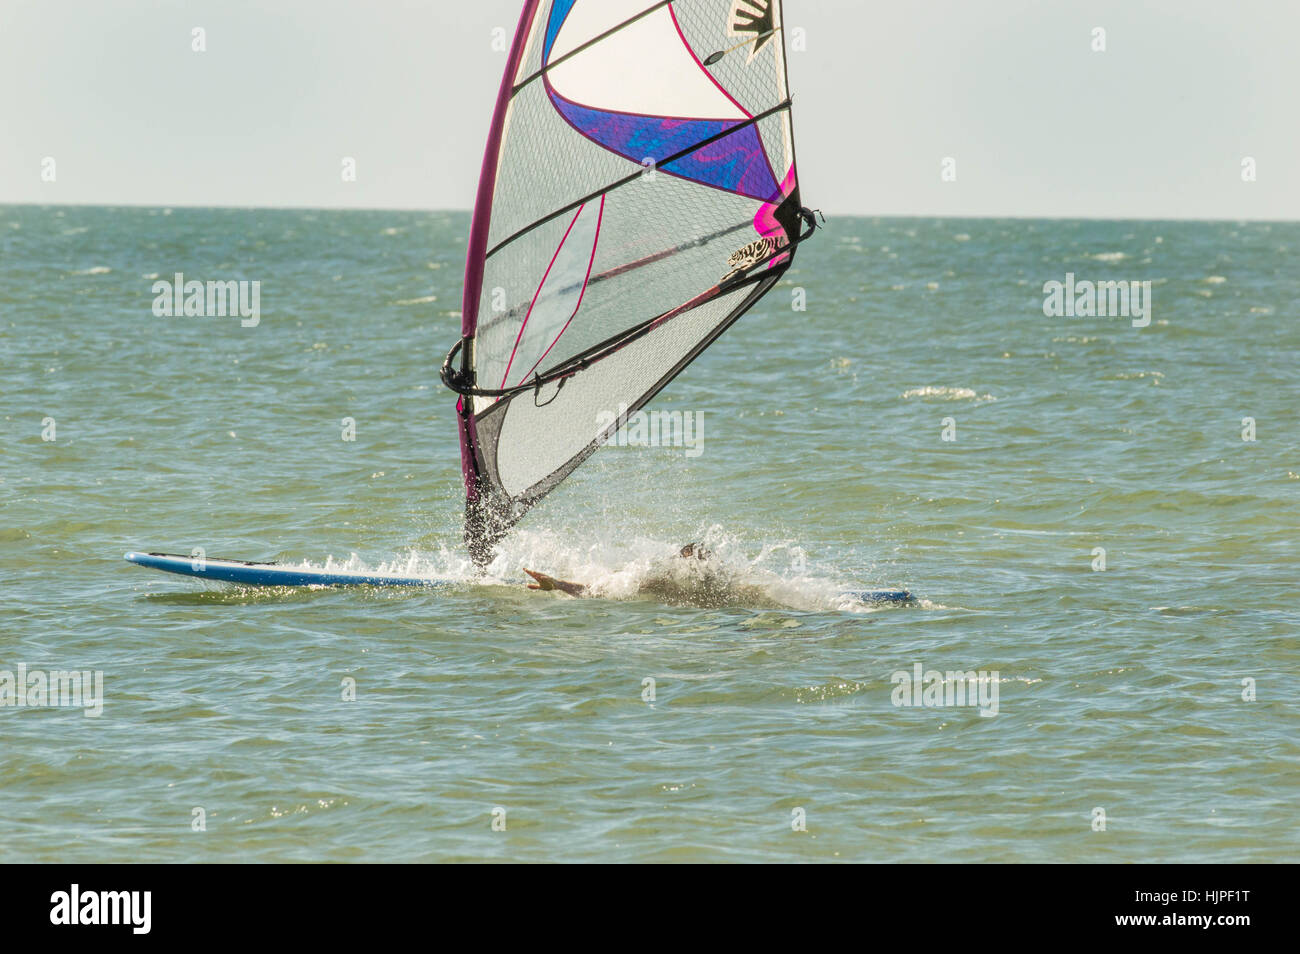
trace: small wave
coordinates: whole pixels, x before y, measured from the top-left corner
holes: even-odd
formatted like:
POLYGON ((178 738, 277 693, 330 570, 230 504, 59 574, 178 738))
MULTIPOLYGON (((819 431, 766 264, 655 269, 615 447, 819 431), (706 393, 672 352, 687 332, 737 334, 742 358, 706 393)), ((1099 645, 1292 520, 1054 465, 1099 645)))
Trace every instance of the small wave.
POLYGON ((97 266, 91 268, 72 272, 71 274, 78 275, 99 275, 111 273, 112 269, 106 266, 97 266))
POLYGON ((1122 261, 1128 258, 1128 254, 1121 252, 1107 252, 1103 253, 1099 253, 1087 256, 1089 258, 1096 261, 1112 263, 1122 261))
POLYGON ((1152 378, 1158 381, 1164 379, 1165 374, 1157 371, 1138 371, 1136 372, 1118 372, 1104 377, 1103 380, 1139 380, 1147 378, 1152 378))
POLYGON ((901 398, 905 399, 918 398, 933 398, 946 401, 973 400, 980 402, 990 402, 998 400, 990 394, 979 395, 975 390, 968 388, 937 386, 927 386, 911 389, 902 393, 901 398))
POLYGON ((410 299, 403 299, 395 301, 394 304, 398 306, 405 306, 425 304, 436 302, 438 299, 436 295, 431 295, 423 297, 410 299))
POLYGON ((796 702, 802 704, 825 702, 837 699, 850 697, 863 692, 869 688, 869 684, 840 678, 835 678, 823 685, 801 686, 793 689, 793 695, 796 702))

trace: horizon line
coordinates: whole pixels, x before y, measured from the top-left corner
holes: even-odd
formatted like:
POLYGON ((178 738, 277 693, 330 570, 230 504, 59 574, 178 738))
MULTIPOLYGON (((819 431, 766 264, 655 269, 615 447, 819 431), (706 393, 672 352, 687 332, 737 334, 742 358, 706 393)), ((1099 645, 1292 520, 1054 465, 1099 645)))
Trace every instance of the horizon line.
MULTIPOLYGON (((1194 223, 1234 222, 1239 223, 1300 224, 1300 218, 1283 218, 1215 216, 1159 217, 1045 214, 1036 215, 1011 213, 995 214, 944 214, 934 213, 853 212, 827 214, 826 219, 839 218, 917 220, 921 219, 940 220, 1085 221, 1109 222, 1194 223)), ((137 202, 18 202, 0 201, 0 208, 34 208, 175 209, 238 211, 380 212, 417 212, 473 215, 473 208, 452 208, 400 206, 341 206, 210 204, 137 202)))

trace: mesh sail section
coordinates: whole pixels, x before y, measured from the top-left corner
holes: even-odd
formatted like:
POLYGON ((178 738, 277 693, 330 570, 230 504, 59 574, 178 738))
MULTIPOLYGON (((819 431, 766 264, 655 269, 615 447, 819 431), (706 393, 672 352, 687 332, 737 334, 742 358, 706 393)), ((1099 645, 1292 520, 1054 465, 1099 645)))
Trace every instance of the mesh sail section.
MULTIPOLYGON (((581 309, 561 335, 545 336, 550 352, 536 370, 522 365, 517 370, 545 372, 602 341, 688 301, 718 283, 729 272, 728 259, 738 249, 755 238, 754 218, 761 204, 739 196, 698 186, 662 173, 643 176, 603 197, 603 211, 585 291, 570 284, 553 288, 542 281, 575 215, 564 215, 520 237, 488 258, 480 301, 480 329, 477 340, 479 379, 488 387, 502 387, 501 373, 530 308, 535 312, 546 305, 546 297, 581 295, 581 309)), ((528 318, 529 335, 547 331, 528 318)), ((522 383, 513 366, 511 384, 522 383)), ((571 231, 564 247, 576 240, 571 231)))
POLYGON ((740 3, 712 0, 675 0, 672 7, 678 25, 686 42, 701 60, 707 60, 716 53, 723 52, 723 56, 707 68, 723 89, 752 115, 762 112, 787 98, 785 56, 780 4, 775 0, 746 0, 740 3), (759 35, 770 28, 774 31, 762 39, 759 35))
MULTIPOLYGON (((778 0, 744 0, 740 3, 719 3, 712 0, 676 0, 672 6, 683 36, 703 61, 718 53, 725 54, 707 68, 712 76, 750 115, 758 116, 788 98, 783 10, 778 0)), ((794 164, 793 135, 790 110, 759 122, 762 139, 777 179, 781 181, 794 164)))
POLYGON ((791 115, 789 110, 784 110, 757 122, 757 128, 767 154, 771 157, 776 175, 782 179, 790 173, 794 166, 793 135, 791 125, 791 115))
POLYGON ((483 387, 500 388, 508 384, 516 384, 528 368, 521 366, 507 383, 506 368, 516 371, 511 360, 526 324, 532 322, 531 313, 539 299, 544 309, 549 304, 548 297, 565 292, 572 294, 571 288, 555 288, 548 274, 568 241, 579 217, 576 212, 543 224, 487 261, 480 296, 478 326, 475 337, 475 376, 483 387))
POLYGON ((552 105, 544 80, 538 79, 515 95, 510 122, 503 144, 491 217, 489 251, 514 233, 583 197, 599 191, 632 172, 636 172, 639 166, 576 133, 552 105))
POLYGON ((465 294, 465 345, 460 379, 471 387, 460 407, 468 500, 493 511, 496 537, 609 436, 611 416, 640 407, 774 283, 792 256, 770 257, 798 236, 798 195, 779 0, 531 0, 525 6, 490 138, 471 238, 465 294), (754 280, 733 288, 746 269, 760 269, 754 280))
POLYGON ((728 272, 728 257, 754 237, 753 221, 759 203, 730 194, 704 189, 660 173, 611 193, 606 200, 604 220, 594 266, 583 301, 581 321, 574 321, 556 343, 541 370, 548 371, 618 333, 688 301, 720 282, 728 272))
POLYGON ((492 464, 500 488, 518 511, 520 503, 539 497, 558 481, 556 475, 575 465, 615 430, 621 416, 636 410, 671 377, 680 366, 719 333, 745 303, 756 299, 763 293, 750 286, 720 297, 671 320, 561 386, 545 384, 538 393, 524 393, 501 403, 490 411, 497 436, 492 464))

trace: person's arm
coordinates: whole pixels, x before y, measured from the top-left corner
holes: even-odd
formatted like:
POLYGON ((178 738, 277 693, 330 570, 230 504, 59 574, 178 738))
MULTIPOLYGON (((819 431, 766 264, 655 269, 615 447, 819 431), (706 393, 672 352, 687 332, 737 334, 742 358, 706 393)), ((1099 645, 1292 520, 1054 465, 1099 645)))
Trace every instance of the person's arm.
POLYGON ((525 568, 524 572, 538 582, 529 584, 528 589, 548 591, 557 590, 576 597, 585 595, 587 588, 583 585, 556 579, 545 574, 535 572, 525 568))

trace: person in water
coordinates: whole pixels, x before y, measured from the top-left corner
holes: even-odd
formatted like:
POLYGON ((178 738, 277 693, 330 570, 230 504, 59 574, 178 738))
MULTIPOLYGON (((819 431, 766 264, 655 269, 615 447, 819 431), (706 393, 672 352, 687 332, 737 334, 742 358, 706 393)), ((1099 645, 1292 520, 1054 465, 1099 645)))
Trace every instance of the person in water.
MULTIPOLYGON (((753 608, 797 608, 753 580, 755 575, 741 568, 740 573, 726 565, 726 560, 713 560, 712 553, 698 544, 691 542, 669 558, 653 561, 637 585, 637 596, 653 599, 668 605, 715 609, 738 606, 753 608)), ((525 568, 524 572, 536 582, 527 584, 530 590, 556 591, 575 597, 597 597, 603 595, 597 587, 563 580, 525 568)), ((899 590, 899 595, 879 597, 873 594, 845 593, 840 595, 864 603, 895 602, 913 602, 910 594, 899 590)))
MULTIPOLYGON (((640 592, 653 596, 666 597, 671 602, 695 602, 688 598, 683 599, 683 593, 693 584, 704 584, 706 593, 716 574, 692 571, 703 571, 711 556, 710 552, 697 543, 691 543, 682 547, 669 565, 650 575, 641 583, 640 592)), ((528 584, 529 590, 558 591, 576 597, 589 595, 589 587, 583 584, 560 580, 543 573, 524 568, 524 572, 536 582, 528 584)))

